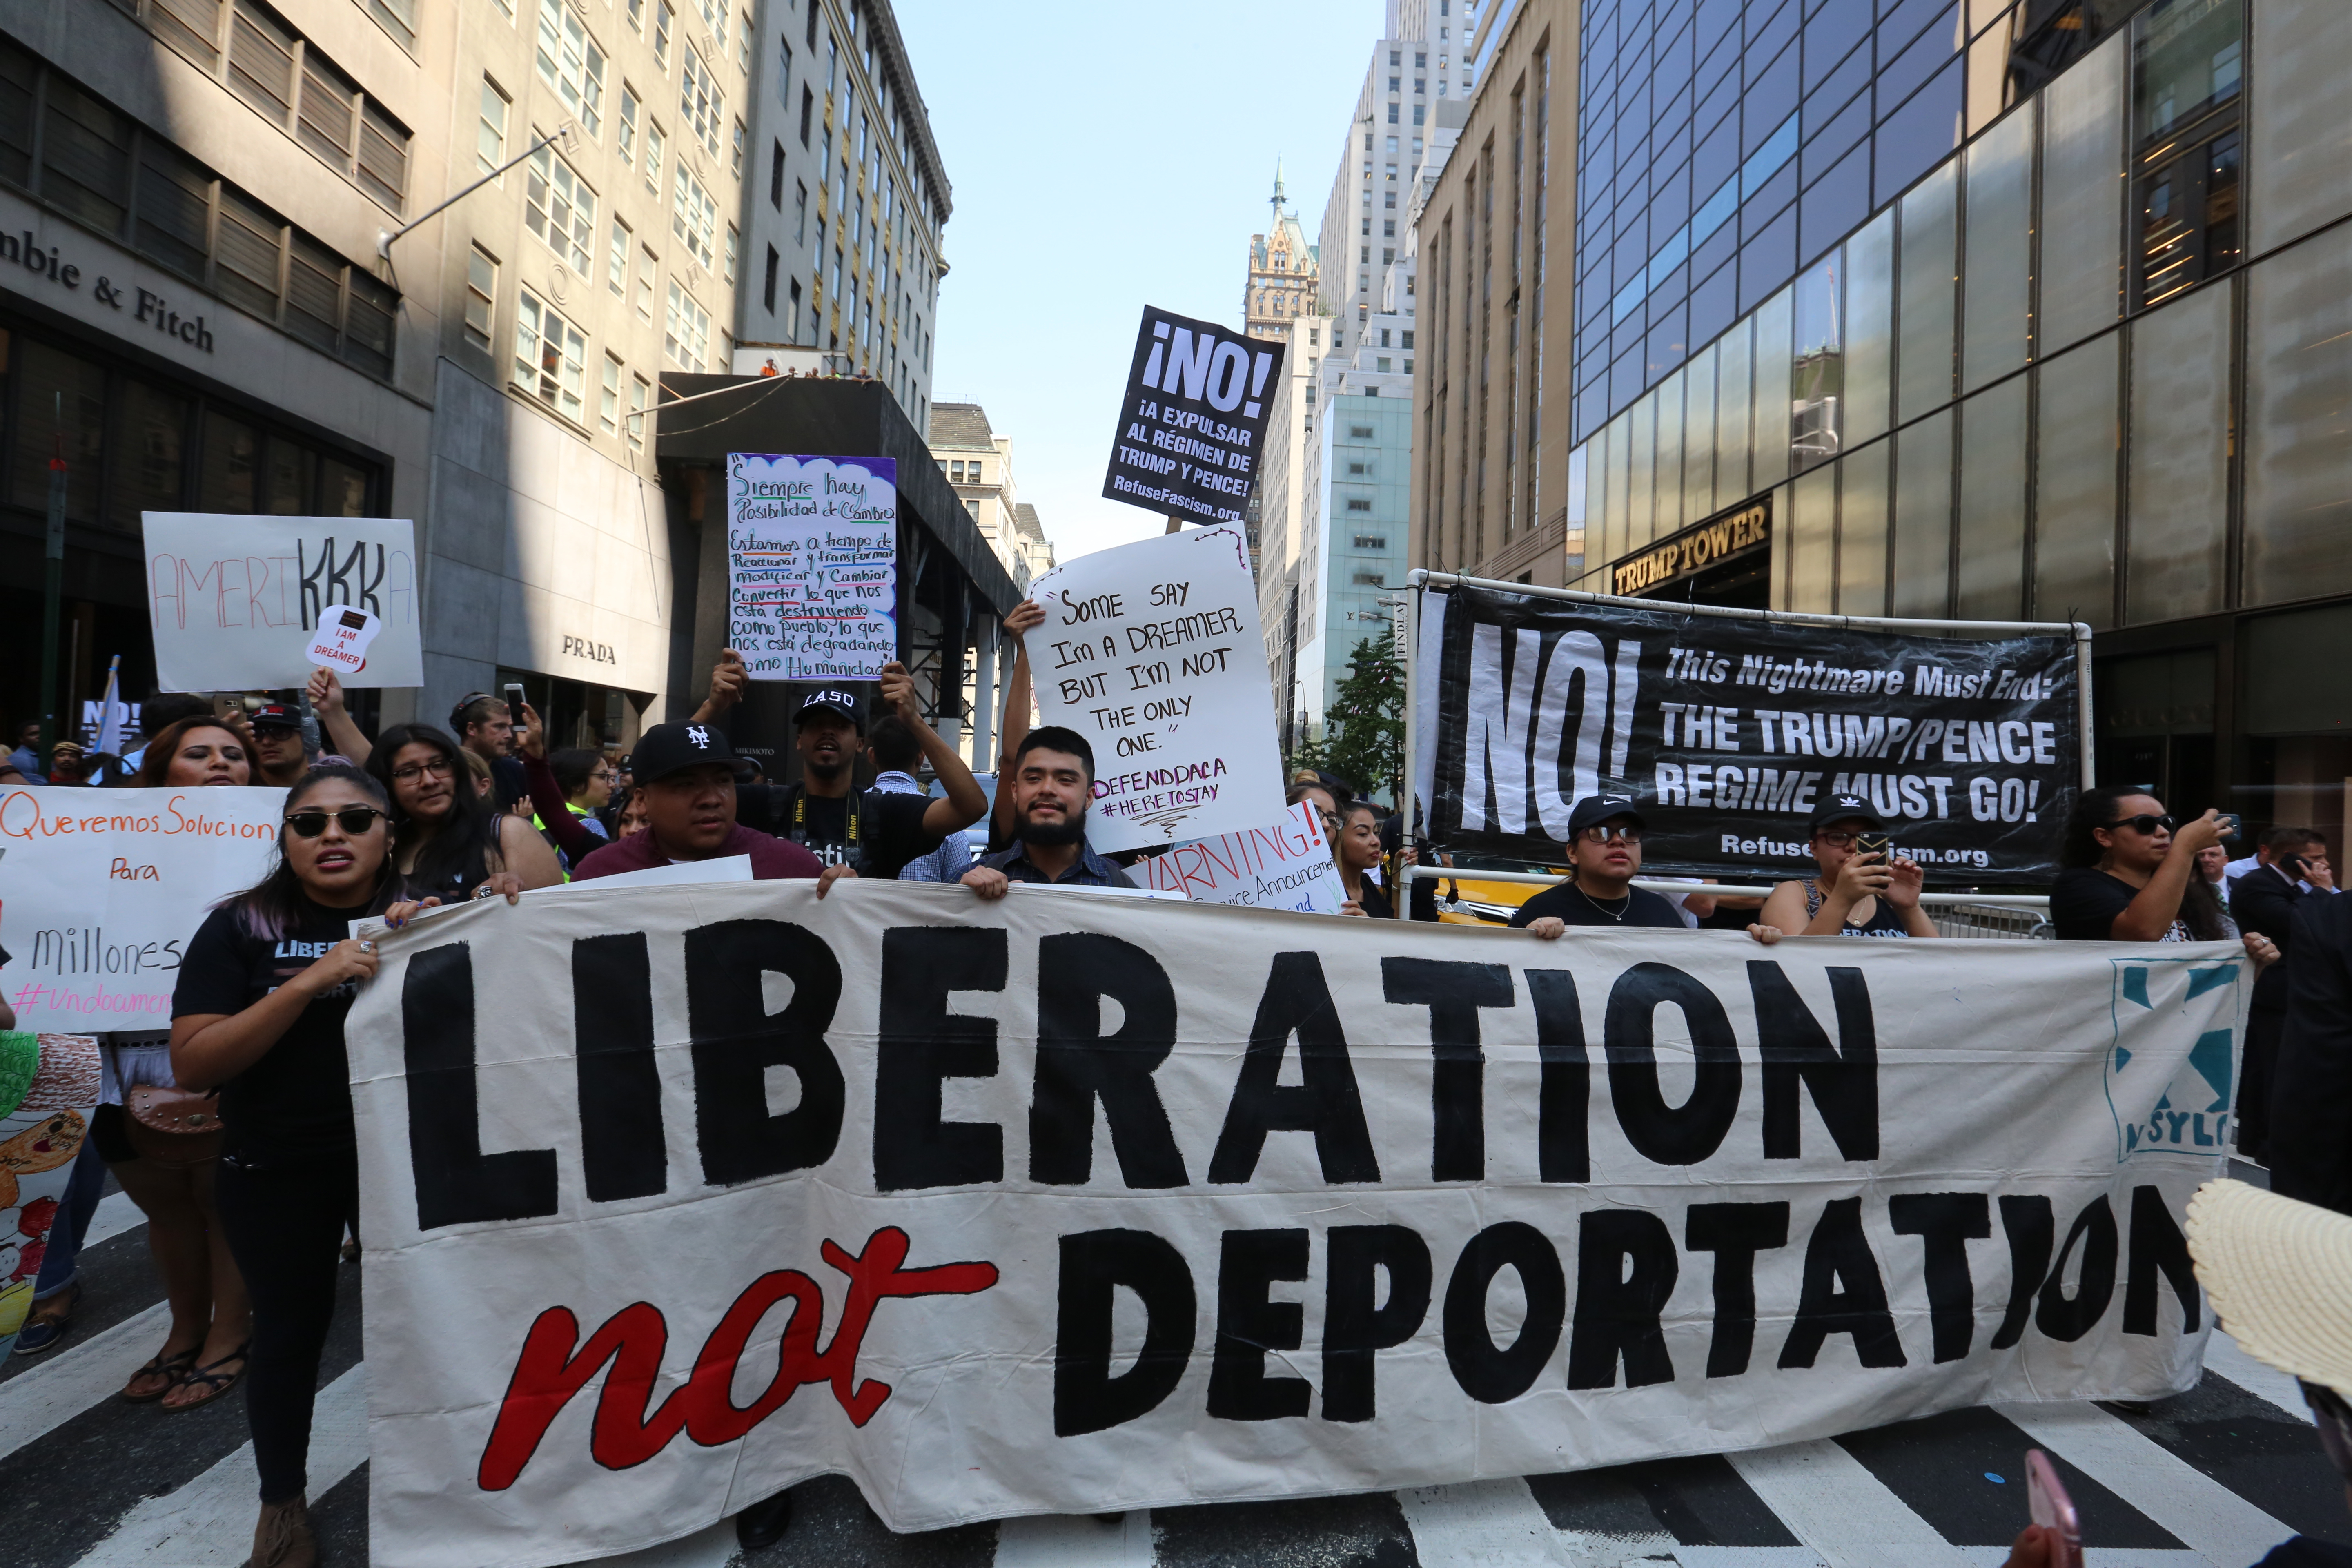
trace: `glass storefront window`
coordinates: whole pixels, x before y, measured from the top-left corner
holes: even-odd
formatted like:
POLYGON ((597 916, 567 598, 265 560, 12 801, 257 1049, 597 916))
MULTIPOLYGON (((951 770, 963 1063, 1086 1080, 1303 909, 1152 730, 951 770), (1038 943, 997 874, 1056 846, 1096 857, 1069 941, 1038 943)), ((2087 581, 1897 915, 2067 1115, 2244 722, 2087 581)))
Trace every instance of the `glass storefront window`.
POLYGON ((1679 371, 1664 380, 1654 395, 1657 415, 1654 537, 1662 537, 1678 530, 1683 524, 1684 467, 1686 456, 1685 437, 1684 377, 1679 371))
POLYGON ((1963 387, 1971 392, 2022 366, 2028 358, 2031 305, 2032 187, 2034 110, 2030 103, 1972 143, 1967 154, 1963 387))
POLYGON ((1955 311, 1957 163, 1947 163, 1903 198, 1900 207, 1900 290, 1897 417, 1906 421, 1952 400, 1955 311))
POLYGON ((1794 348, 1791 368, 1791 461, 1800 471, 1835 458, 1841 449, 1844 374, 1844 340, 1842 305, 1844 281, 1843 257, 1832 255, 1801 275, 1792 287, 1794 348))
POLYGON ((1888 460, 1893 448, 1891 441, 1878 441, 1847 455, 1840 463, 1840 500, 1837 614, 1873 616, 1886 615, 1887 514, 1888 460))
POLYGON ((274 438, 268 443, 268 458, 263 471, 264 488, 261 510, 276 515, 309 515, 314 454, 283 438, 274 438))
POLYGON ((1948 614, 1952 505, 1952 413, 1947 407, 1896 434, 1894 547, 1894 615, 1900 616, 1942 617, 1948 614))
POLYGON ((247 512, 255 511, 260 454, 260 437, 250 425, 214 409, 205 415, 198 509, 205 511, 247 512))
POLYGON ((1756 311, 1754 451, 1751 487, 1759 490, 1780 483, 1789 476, 1792 431, 1792 289, 1783 289, 1756 311))
POLYGON ((1628 486, 1629 506, 1625 550, 1637 549, 1649 542, 1654 536, 1656 458, 1656 398, 1654 393, 1637 401, 1629 414, 1628 486))
POLYGON ((2242 40, 2242 0, 2161 0, 2136 17, 2133 27, 2135 153, 2138 160, 2137 239, 2139 301, 2151 306, 2235 264, 2242 252, 2240 168, 2243 150, 2238 128, 2242 40))
POLYGON ((2170 810, 2186 816, 2216 805, 2214 721, 2217 659, 2211 647, 2191 647, 2170 652, 2097 660, 2094 672, 2097 775, 2101 783, 2136 784, 2153 792, 2170 810))
POLYGON ((1881 436, 1888 427, 1892 356, 1892 311, 1894 290, 1895 214, 1885 211, 1846 244, 1845 353, 1843 447, 1848 449, 1881 436))
POLYGON ((2126 620, 2135 624, 2213 612, 2223 605, 2228 494, 2230 291, 2216 288, 2197 292, 2137 320, 2132 327, 2129 477, 2126 534, 2126 620))
POLYGON ((1711 345, 1692 359, 1685 373, 1685 434, 1683 515, 1687 522, 1704 519, 1715 510, 1714 497, 1717 373, 1717 352, 1711 345))
POLYGON ((1828 613, 1834 609, 1834 585, 1837 469, 1832 464, 1813 468, 1798 478, 1792 486, 1788 555, 1789 566, 1784 608, 1801 612, 1828 613))
POLYGON ((1715 510, 1728 507, 1754 492, 1750 483, 1753 374, 1752 321, 1744 321, 1735 325, 1719 342, 1717 405, 1717 468, 1715 510))
POLYGON ((177 510, 184 494, 184 460, 191 404, 185 397, 127 377, 119 383, 114 405, 116 420, 108 489, 107 514, 110 526, 128 533, 140 531, 142 510, 177 510))
POLYGON ((1631 413, 1619 416, 1605 430, 1605 444, 1608 455, 1607 508, 1603 524, 1604 546, 1598 558, 1604 562, 1613 561, 1624 552, 1627 536, 1631 413))
POLYGON ((67 465, 66 517, 76 521, 96 521, 102 475, 106 374, 103 367, 40 341, 18 339, 16 379, 18 400, 11 498, 17 506, 38 514, 47 510, 50 479, 50 460, 60 436, 67 465))
POLYGON ((2352 590, 2352 468, 2346 463, 2347 410, 2352 408, 2352 228, 2337 227, 2260 263, 2248 277, 2245 379, 2246 463, 2244 474, 2242 602, 2251 605, 2276 604, 2352 590))
POLYGON ((2141 143, 2168 135, 2237 95, 2242 77, 2242 0, 2158 0, 2137 18, 2133 28, 2135 138, 2141 143))
POLYGON ((2352 211, 2352 118, 2339 107, 2352 100, 2352 7, 2323 0, 2310 0, 2294 9, 2294 26, 2257 25, 2250 41, 2256 89, 2246 105, 2252 182, 2259 195, 2251 213, 2253 254, 2261 254, 2352 211))
POLYGON ((2041 213, 2041 290, 2036 325, 2042 354, 2054 353, 2116 321, 2121 303, 2119 182, 2116 176, 2125 158, 2121 124, 2125 37, 2117 34, 2052 83, 2042 97, 2043 138, 2041 213))
POLYGON ((2114 623, 2116 512, 2121 430, 2117 414, 2120 337, 2112 332, 2042 363, 2038 371, 2038 458, 2034 537, 2033 618, 2082 620, 2105 630, 2114 623))
POLYGON ((1957 613, 1963 618, 2013 620, 2021 615, 2024 566, 2028 379, 2018 376, 1969 398, 1960 406, 1959 496, 1957 613))
POLYGON ((2340 605, 2315 610, 2253 618, 2246 625, 2238 672, 2240 728, 2249 735, 2250 778, 2237 789, 2236 807, 2264 824, 2308 826, 2326 837, 2336 866, 2344 864, 2348 799, 2352 795, 2352 665, 2342 655, 2352 643, 2352 605, 2340 605))

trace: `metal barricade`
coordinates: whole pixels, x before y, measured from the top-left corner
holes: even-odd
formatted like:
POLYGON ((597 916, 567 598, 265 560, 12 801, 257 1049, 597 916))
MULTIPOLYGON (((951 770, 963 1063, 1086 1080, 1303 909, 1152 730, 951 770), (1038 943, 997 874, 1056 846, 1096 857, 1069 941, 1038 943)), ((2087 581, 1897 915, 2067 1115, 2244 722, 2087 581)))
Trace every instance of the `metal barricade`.
POLYGON ((2054 940, 2054 930, 2045 910, 1958 902, 1927 906, 1940 937, 2006 940, 2054 940))

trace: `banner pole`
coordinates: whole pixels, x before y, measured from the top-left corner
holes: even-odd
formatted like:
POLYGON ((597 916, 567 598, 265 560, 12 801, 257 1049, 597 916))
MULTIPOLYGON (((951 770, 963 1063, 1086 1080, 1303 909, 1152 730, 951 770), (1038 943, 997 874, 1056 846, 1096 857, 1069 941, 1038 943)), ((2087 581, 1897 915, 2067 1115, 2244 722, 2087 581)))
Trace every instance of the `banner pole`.
MULTIPOLYGON (((1417 567, 1408 573, 1406 605, 1406 636, 1402 652, 1406 672, 1406 703, 1402 773, 1397 793, 1401 820, 1401 849, 1412 844, 1418 802, 1414 790, 1418 775, 1416 763, 1418 693, 1421 676, 1417 655, 1420 639, 1420 620, 1426 573, 1417 567)), ((1412 867, 1400 865, 1395 882, 1398 893, 1391 918, 1409 921, 1412 867)))
POLYGON ((2082 789, 2087 791, 2096 786, 2096 772, 2090 654, 2094 633, 2088 623, 2075 622, 2074 627, 2077 668, 2080 765, 2082 789))

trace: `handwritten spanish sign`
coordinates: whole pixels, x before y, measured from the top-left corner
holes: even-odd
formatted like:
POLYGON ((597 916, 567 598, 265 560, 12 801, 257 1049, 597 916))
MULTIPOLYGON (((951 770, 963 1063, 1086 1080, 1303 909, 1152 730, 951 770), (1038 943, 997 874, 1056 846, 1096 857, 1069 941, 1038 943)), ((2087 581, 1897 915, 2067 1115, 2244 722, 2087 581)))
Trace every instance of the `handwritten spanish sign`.
POLYGON ((1081 557, 1040 577, 1032 589, 1047 619, 1029 640, 1043 721, 1076 730, 1095 749, 1097 777, 1088 840, 1102 854, 1260 827, 1286 816, 1271 691, 1244 535, 1239 528, 1221 525, 1158 537, 1081 557))
POLYGON ((881 458, 731 454, 729 460, 730 645, 741 654, 752 679, 877 679, 882 667, 898 657, 896 460, 881 458))
POLYGON ((321 662, 310 655, 334 611, 352 608, 376 617, 379 627, 360 668, 331 662, 345 687, 398 688, 424 684, 413 523, 401 519, 148 512, 142 513, 148 596, 160 687, 168 690, 252 689, 300 686, 321 662))
POLYGON ((1146 306, 1140 324, 1102 493, 1105 497, 1198 522, 1240 522, 1258 476, 1264 433, 1285 353, 1284 344, 1234 333, 1231 329, 1146 306))
POLYGON ((1193 900, 1310 913, 1338 914, 1347 896, 1318 811, 1311 802, 1299 802, 1277 824, 1179 845, 1132 868, 1129 875, 1148 889, 1180 893, 1193 900))

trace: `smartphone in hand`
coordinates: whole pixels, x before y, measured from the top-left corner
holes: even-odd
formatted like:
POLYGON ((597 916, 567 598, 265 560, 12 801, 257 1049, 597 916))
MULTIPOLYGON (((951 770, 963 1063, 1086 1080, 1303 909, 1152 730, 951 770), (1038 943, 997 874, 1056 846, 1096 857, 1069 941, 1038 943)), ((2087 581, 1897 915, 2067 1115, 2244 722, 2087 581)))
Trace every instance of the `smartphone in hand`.
POLYGON ((2083 1568, 2083 1552, 2078 1513, 2046 1453, 2037 1448, 2026 1451, 2025 1461, 2031 1521, 2046 1529, 2054 1538, 2053 1568, 2083 1568))
POLYGON ((524 704, 525 700, 522 685, 510 682, 503 687, 505 700, 509 708, 511 725, 515 731, 520 731, 525 728, 524 704))

